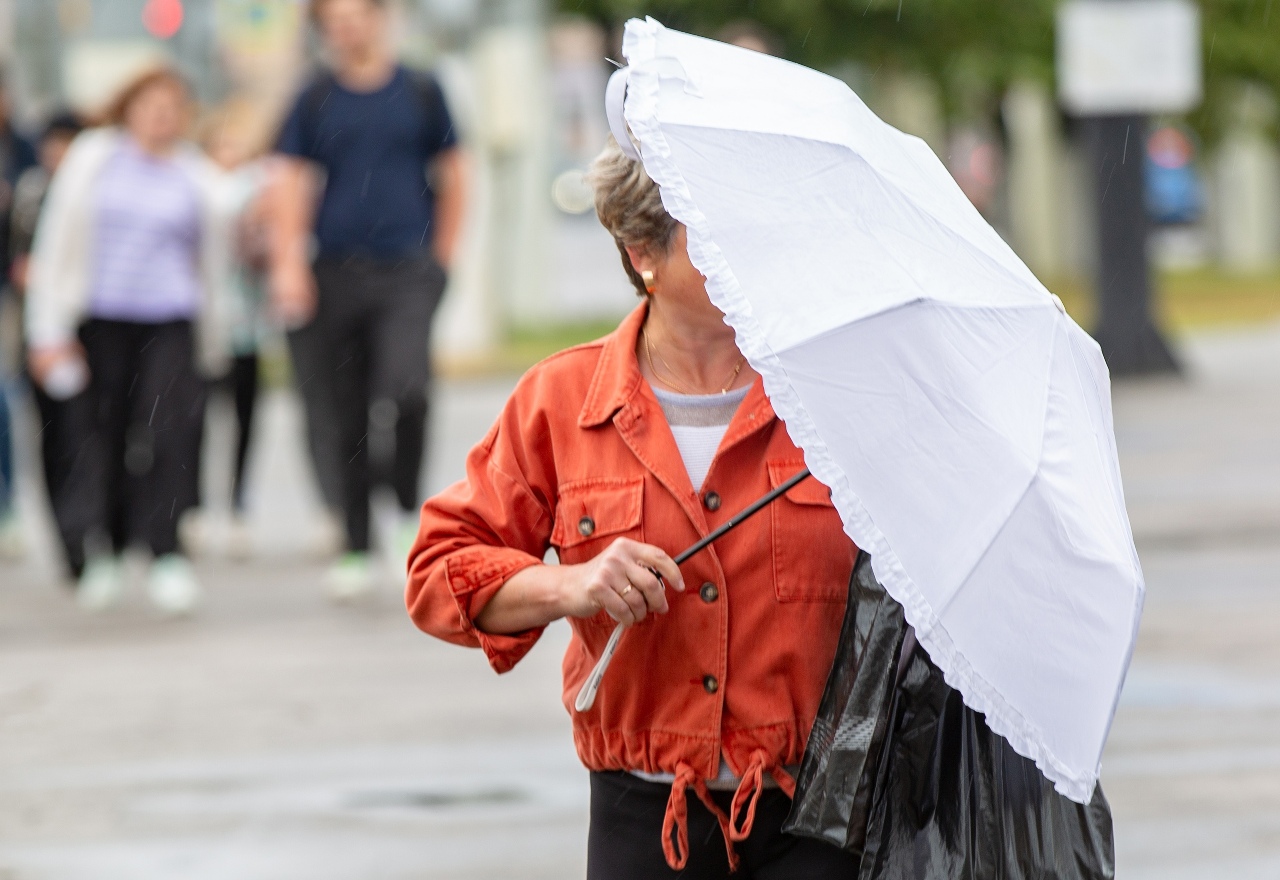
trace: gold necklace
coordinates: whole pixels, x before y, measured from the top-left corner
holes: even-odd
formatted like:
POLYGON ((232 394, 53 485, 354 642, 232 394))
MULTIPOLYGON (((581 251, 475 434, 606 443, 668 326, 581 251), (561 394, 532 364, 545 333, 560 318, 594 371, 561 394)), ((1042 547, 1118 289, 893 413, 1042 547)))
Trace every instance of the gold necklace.
MULTIPOLYGON (((642 333, 646 354, 651 372, 663 383, 682 394, 696 396, 700 396, 700 392, 690 391, 678 383, 659 375, 655 365, 655 357, 652 345, 646 329, 642 333)), ((741 354, 727 381, 720 390, 720 394, 727 393, 739 376, 745 359, 741 354)), ((656 361, 661 364, 668 375, 674 376, 674 372, 659 355, 656 361)))

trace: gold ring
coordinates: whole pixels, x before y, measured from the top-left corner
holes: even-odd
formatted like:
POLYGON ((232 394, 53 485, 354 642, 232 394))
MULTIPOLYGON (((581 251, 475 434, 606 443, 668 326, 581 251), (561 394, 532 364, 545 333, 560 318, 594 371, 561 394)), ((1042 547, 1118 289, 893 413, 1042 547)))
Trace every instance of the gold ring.
POLYGON ((632 591, 633 587, 631 584, 628 584, 626 588, 622 591, 620 593, 621 596, 625 596, 632 591))

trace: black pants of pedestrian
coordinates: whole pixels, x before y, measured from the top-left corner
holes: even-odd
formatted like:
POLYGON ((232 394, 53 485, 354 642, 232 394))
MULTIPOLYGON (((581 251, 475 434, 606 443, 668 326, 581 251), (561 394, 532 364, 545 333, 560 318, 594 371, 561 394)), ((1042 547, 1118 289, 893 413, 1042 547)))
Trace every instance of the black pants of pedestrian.
POLYGON ((259 391, 259 357, 255 352, 233 357, 230 369, 216 384, 217 390, 232 397, 236 420, 235 458, 233 463, 232 486, 232 508, 237 514, 244 511, 244 479, 249 449, 251 444, 253 420, 259 391))
MULTIPOLYGON (((645 781, 624 772, 592 772, 590 779, 591 788, 587 880, 656 880, 663 877, 692 880, 855 880, 861 859, 830 844, 821 841, 784 834, 781 830, 792 801, 781 790, 767 789, 761 793, 752 830, 747 840, 734 845, 741 862, 737 871, 731 874, 725 844, 718 821, 690 790, 688 804, 688 861, 683 871, 675 872, 667 865, 662 848, 663 821, 671 785, 645 781)), ((729 812, 732 792, 711 792, 719 808, 729 812)))
POLYGON ((333 388, 335 366, 331 343, 320 318, 316 316, 311 322, 287 333, 296 387, 303 403, 307 444, 322 500, 334 513, 343 509, 343 484, 344 460, 341 454, 341 437, 337 417, 338 411, 333 388))
POLYGON ((435 261, 426 255, 393 263, 357 258, 318 261, 315 269, 320 302, 317 318, 330 341, 333 361, 333 389, 342 444, 344 510, 349 551, 366 552, 370 545, 370 494, 374 481, 374 464, 379 465, 380 475, 392 488, 403 511, 414 511, 420 502, 419 484, 425 439, 430 373, 429 335, 432 321, 444 288, 445 274, 435 261), (372 451, 382 452, 375 463, 372 451))
POLYGON ((92 448, 95 436, 94 411, 91 396, 87 391, 69 400, 54 400, 32 380, 31 387, 40 421, 39 434, 43 478, 67 569, 72 578, 79 578, 85 563, 85 539, 97 518, 83 496, 83 487, 96 479, 92 448))
POLYGON ((187 320, 156 324, 94 319, 85 323, 80 333, 92 378, 89 393, 93 414, 93 485, 84 487, 84 497, 92 512, 94 529, 108 537, 116 553, 131 543, 142 543, 158 556, 178 551, 177 525, 180 516, 197 503, 199 453, 206 387, 194 368, 193 327, 187 320))

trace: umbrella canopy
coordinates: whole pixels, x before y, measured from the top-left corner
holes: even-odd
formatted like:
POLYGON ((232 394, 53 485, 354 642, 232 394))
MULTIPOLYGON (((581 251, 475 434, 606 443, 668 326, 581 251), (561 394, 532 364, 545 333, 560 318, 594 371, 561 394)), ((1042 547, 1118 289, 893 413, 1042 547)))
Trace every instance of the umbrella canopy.
POLYGON ((1088 802, 1135 638, 1145 588, 1123 500, 1112 426, 1108 371, 1098 348, 976 211, 926 144, 880 121, 843 82, 766 55, 671 31, 651 19, 627 23, 623 49, 630 67, 616 74, 609 93, 610 124, 624 149, 642 158, 670 214, 687 227, 689 253, 773 403, 816 477, 830 487, 849 536, 871 555, 876 576, 900 604, 919 641, 966 701, 1070 799, 1088 802))

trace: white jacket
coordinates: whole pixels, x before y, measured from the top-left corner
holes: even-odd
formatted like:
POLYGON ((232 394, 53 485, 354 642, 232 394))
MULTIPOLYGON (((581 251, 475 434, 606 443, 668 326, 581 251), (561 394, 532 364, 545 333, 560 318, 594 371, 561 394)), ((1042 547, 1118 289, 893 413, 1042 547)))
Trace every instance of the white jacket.
MULTIPOLYGON (((97 184, 103 169, 122 144, 125 134, 115 127, 86 130, 74 140, 52 181, 35 233, 26 298, 25 333, 30 348, 60 345, 75 339, 88 307, 94 258, 97 184)), ((229 218, 220 206, 225 200, 219 199, 220 172, 194 145, 181 144, 175 158, 197 187, 201 211, 199 273, 202 301, 197 321, 197 366, 208 375, 216 375, 226 368, 227 348, 221 295, 228 266, 229 218)))

